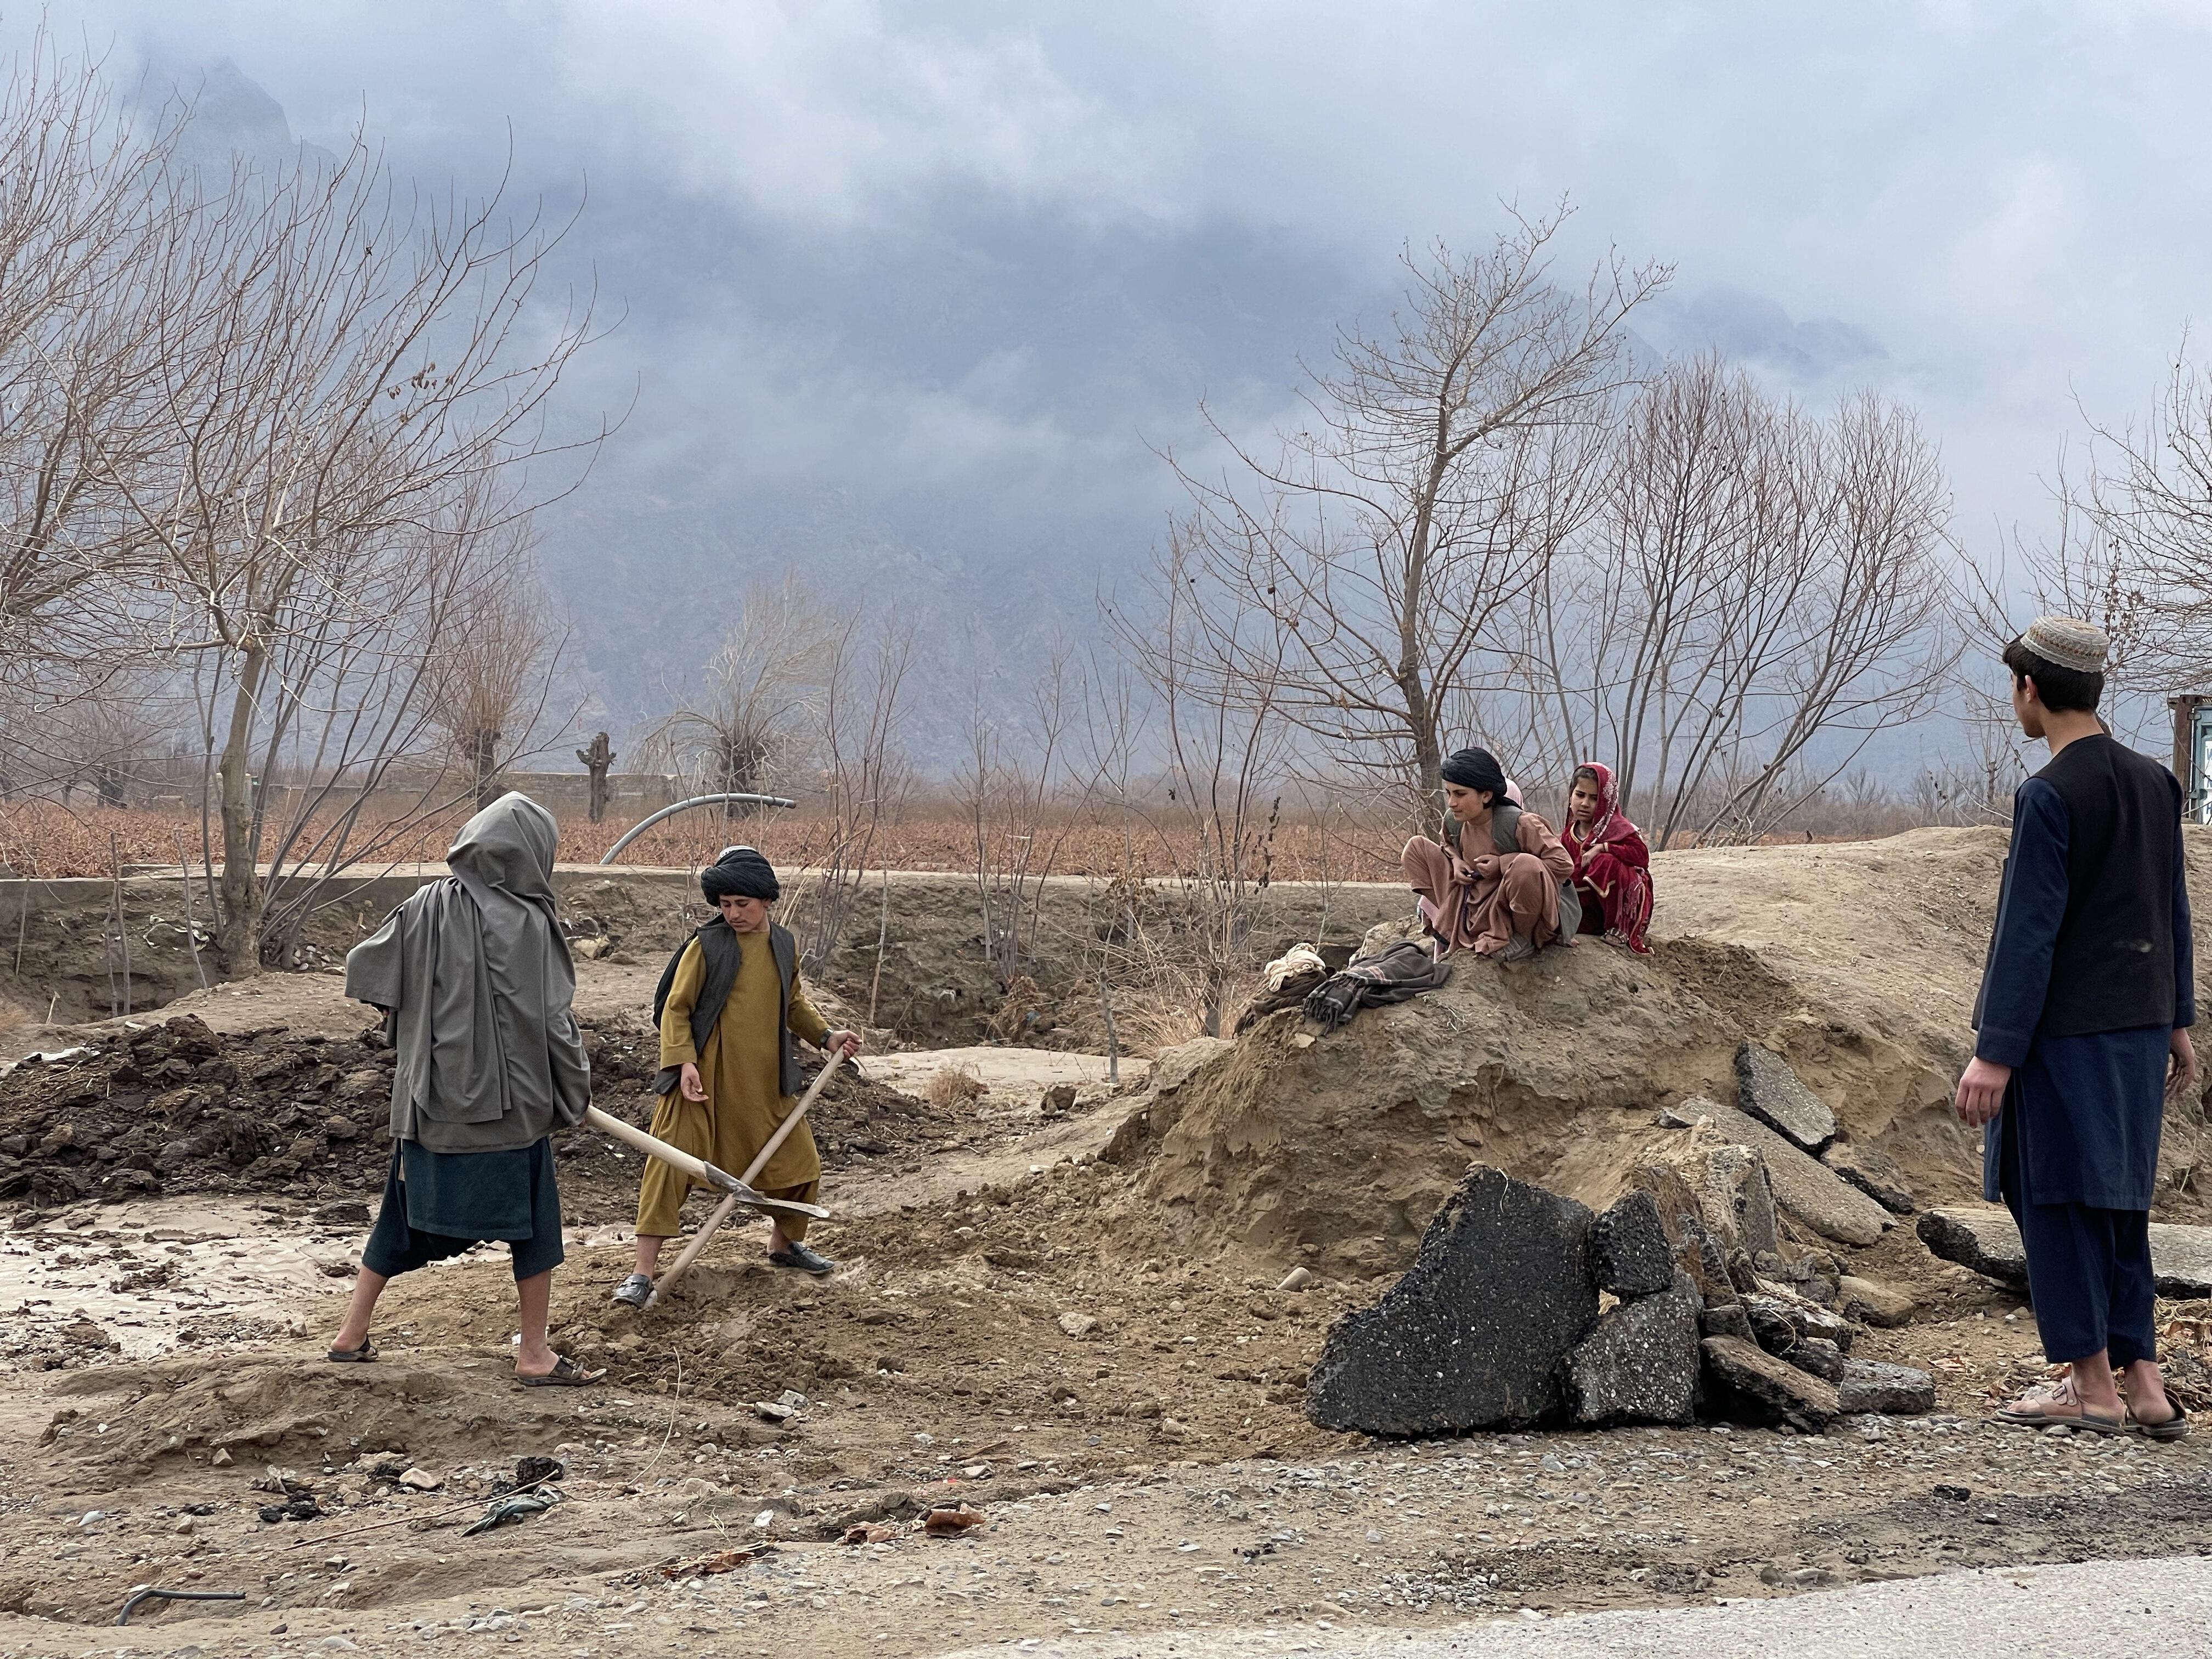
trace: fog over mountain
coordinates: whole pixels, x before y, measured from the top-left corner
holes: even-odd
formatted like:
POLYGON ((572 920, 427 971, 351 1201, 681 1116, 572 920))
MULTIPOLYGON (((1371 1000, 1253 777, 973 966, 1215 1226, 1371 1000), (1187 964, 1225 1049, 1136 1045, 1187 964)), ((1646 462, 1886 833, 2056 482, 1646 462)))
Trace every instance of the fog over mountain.
POLYGON ((1007 696, 1055 636, 1095 636, 1094 592, 1145 560, 1178 497, 1156 447, 1203 453, 1200 397, 1234 429, 1264 432, 1342 321, 1385 318, 1406 240, 1480 245, 1502 221, 1501 199, 1577 202, 1564 259, 1584 264, 1607 248, 1676 263, 1677 286, 1635 322, 1649 354, 1721 349, 1811 403, 1869 384, 1916 402, 1947 450, 1965 542, 1988 553, 2000 525, 2042 523, 2045 473, 2081 402, 2113 420, 2142 407, 2200 290, 2212 187, 2188 161, 2211 118, 2196 93, 2212 54, 2202 15, 2176 6, 1887 5, 1827 18, 1610 5, 1571 15, 1528 5, 993 7, 730 3, 342 4, 306 9, 231 0, 182 9, 118 0, 53 9, 52 27, 104 48, 119 72, 198 87, 204 144, 341 146, 358 119, 405 176, 481 192, 510 164, 509 198, 578 218, 555 267, 620 321, 569 386, 569 418, 629 411, 586 483, 544 516, 548 576, 576 617, 587 670, 617 732, 652 713, 708 653, 746 580, 798 563, 826 594, 896 605, 924 623, 928 748, 941 753, 979 676, 1007 696))

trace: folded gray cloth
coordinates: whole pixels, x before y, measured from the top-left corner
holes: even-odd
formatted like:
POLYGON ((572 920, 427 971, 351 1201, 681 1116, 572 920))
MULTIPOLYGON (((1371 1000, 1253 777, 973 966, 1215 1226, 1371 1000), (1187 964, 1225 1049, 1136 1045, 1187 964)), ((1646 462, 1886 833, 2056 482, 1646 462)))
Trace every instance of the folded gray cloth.
POLYGON ((1452 972, 1448 960, 1432 957, 1427 945, 1419 941, 1401 941, 1371 957, 1358 958, 1309 994, 1303 1004, 1304 1014, 1332 1031, 1346 1024, 1361 1007, 1399 1003, 1443 986, 1452 972))

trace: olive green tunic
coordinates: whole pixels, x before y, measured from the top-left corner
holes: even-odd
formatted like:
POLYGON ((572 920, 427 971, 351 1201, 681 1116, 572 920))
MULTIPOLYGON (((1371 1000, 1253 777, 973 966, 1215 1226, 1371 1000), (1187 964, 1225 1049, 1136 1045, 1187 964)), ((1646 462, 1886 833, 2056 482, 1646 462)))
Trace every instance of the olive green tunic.
MULTIPOLYGON (((680 957, 659 1024, 661 1066, 696 1063, 708 1098, 702 1103, 686 1100, 679 1086, 659 1099, 649 1133, 733 1175, 741 1176, 797 1103, 781 1094, 777 1020, 781 990, 767 933, 740 935, 740 967, 726 1003, 701 1053, 693 1047, 690 1021, 704 980, 704 957, 696 939, 680 957)), ((802 1122, 751 1183, 764 1194, 812 1203, 822 1169, 809 1127, 802 1122)), ((649 1160, 641 1183, 636 1232, 665 1238, 678 1234, 680 1206, 693 1182, 659 1159, 649 1160)), ((819 1048, 830 1030, 799 982, 793 981, 787 1024, 793 1036, 819 1048)), ((781 1221, 787 1237, 804 1237, 805 1219, 787 1217, 781 1221)))

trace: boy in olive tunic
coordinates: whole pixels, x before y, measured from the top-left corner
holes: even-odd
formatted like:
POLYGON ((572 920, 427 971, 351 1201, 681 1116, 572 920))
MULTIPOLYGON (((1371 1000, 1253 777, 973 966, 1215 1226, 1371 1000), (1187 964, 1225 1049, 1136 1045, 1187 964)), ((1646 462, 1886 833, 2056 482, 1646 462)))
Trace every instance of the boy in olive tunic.
MULTIPOLYGON (((850 1056, 861 1046, 855 1032, 831 1030, 799 984, 793 938, 770 920, 769 907, 781 894, 772 866, 750 848, 730 848, 701 874, 702 892, 720 913, 695 933, 672 965, 659 1011, 662 1060, 650 1133, 732 1174, 742 1174, 794 1107, 801 1081, 790 1038, 794 1036, 826 1053, 850 1056)), ((649 1295, 663 1243, 679 1231, 679 1207, 694 1182, 656 1158, 643 1172, 636 1227, 635 1270, 614 1292, 616 1301, 641 1307, 649 1295)), ((821 1163, 809 1129, 803 1121, 752 1182, 763 1195, 812 1203, 818 1188, 821 1163)), ((805 1219, 782 1216, 771 1233, 768 1256, 776 1265, 825 1275, 836 1264, 805 1244, 805 1219)))
POLYGON ((2006 649, 2016 716, 2026 736, 2047 741, 2051 762, 2015 791, 2013 831, 1982 990, 1975 1010, 1976 1049, 1957 1090, 1956 1110, 1969 1126, 1984 1126, 1985 1197, 2007 1204, 2022 1235, 2033 1308, 2048 1358, 2067 1368, 2056 1385, 2028 1394, 1996 1414, 2002 1423, 2172 1439, 2189 1431, 2186 1416, 2166 1395, 2154 1354, 2154 1283, 2147 1234, 2166 1090, 2194 1087, 2192 950, 2180 828, 2181 788, 2167 769, 2114 741, 2096 716, 2108 641, 2080 620, 2045 616, 2006 649))

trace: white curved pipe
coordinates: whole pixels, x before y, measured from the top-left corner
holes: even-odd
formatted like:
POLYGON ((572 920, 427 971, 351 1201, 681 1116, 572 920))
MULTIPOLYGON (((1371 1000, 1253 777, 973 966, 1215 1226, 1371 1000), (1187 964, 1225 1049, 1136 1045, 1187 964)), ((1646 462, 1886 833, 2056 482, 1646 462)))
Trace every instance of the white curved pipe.
POLYGON ((717 793, 684 799, 656 811, 630 828, 612 845, 599 862, 603 866, 609 864, 632 841, 650 827, 680 811, 705 805, 736 803, 749 803, 791 808, 797 805, 794 799, 753 793, 717 793))

